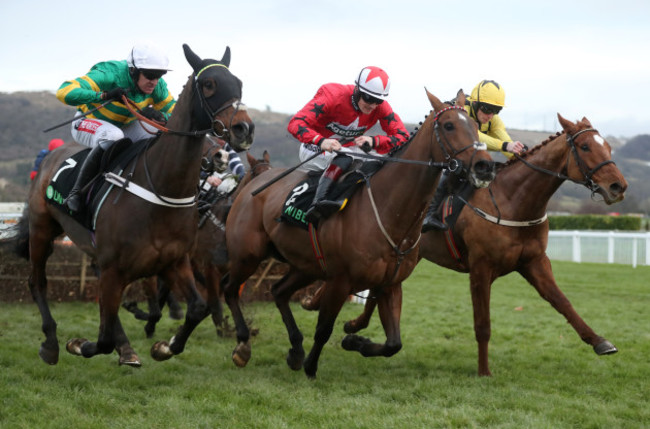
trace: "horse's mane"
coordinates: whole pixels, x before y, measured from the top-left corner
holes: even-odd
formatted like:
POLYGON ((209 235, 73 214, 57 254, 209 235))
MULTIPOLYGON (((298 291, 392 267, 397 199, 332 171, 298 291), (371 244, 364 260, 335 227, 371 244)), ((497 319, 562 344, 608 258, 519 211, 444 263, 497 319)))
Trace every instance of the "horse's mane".
POLYGON ((513 157, 506 162, 502 164, 500 168, 504 168, 509 166, 519 161, 520 158, 525 159, 531 156, 538 151, 543 147, 560 136, 566 132, 562 131, 550 136, 539 144, 528 150, 522 154, 519 155, 519 157, 513 157))
MULTIPOLYGON (((419 128, 416 126, 410 134, 409 138, 402 146, 397 146, 390 150, 387 154, 388 157, 397 157, 408 147, 415 137, 419 131, 419 128)), ((422 126, 423 124, 430 115, 434 113, 434 111, 430 110, 429 114, 425 116, 425 121, 419 122, 419 126, 422 126)), ((448 102, 444 104, 449 104, 448 102)))

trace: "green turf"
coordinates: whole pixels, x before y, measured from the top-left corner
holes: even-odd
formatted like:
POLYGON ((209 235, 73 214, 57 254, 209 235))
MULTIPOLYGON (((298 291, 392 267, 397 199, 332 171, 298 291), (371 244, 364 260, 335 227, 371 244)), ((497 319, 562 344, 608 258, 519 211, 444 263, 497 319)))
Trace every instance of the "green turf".
MULTIPOLYGON (((252 341, 253 357, 246 368, 236 368, 229 359, 236 340, 217 337, 209 319, 198 327, 183 354, 165 362, 156 362, 147 354, 154 341, 144 338, 143 324, 122 311, 123 324, 144 365, 139 369, 118 366, 116 354, 85 359, 67 354, 63 349, 66 340, 73 337, 96 338, 98 327, 98 305, 85 303, 52 304, 62 350, 57 366, 44 365, 37 353, 41 341, 40 318, 35 304, 0 304, 0 427, 5 428, 462 428, 634 428, 650 426, 650 316, 650 268, 592 264, 553 263, 558 283, 586 323, 620 349, 618 354, 598 357, 589 346, 583 343, 567 322, 516 273, 496 281, 492 288, 490 361, 493 378, 477 377, 477 357, 467 276, 445 270, 423 261, 405 283, 402 322, 403 349, 391 358, 367 358, 341 349, 342 325, 361 311, 359 304, 345 304, 332 336, 321 356, 317 380, 308 380, 302 371, 292 372, 284 362, 289 342, 278 312, 272 302, 246 305, 244 313, 260 331, 252 341)), ((305 335, 305 348, 311 347, 317 314, 294 307, 296 318, 305 335)), ((156 339, 169 339, 179 323, 165 317, 158 327, 156 339)), ((376 316, 363 334, 381 342, 385 338, 376 316)))

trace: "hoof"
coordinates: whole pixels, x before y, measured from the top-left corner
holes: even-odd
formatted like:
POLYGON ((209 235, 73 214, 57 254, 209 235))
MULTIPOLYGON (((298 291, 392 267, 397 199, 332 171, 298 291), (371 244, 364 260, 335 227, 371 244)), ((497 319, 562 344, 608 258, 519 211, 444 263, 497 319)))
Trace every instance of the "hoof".
POLYGON ((613 354, 618 352, 617 348, 610 342, 606 340, 605 340, 593 347, 596 354, 599 355, 606 355, 613 354))
POLYGON ((353 334, 359 332, 361 329, 353 322, 355 321, 346 321, 344 325, 344 332, 347 334, 353 334))
POLYGON ((290 369, 295 371, 300 370, 303 366, 304 359, 305 355, 304 350, 300 351, 295 351, 294 349, 290 349, 287 356, 286 361, 290 369))
POLYGON ((313 297, 306 297, 301 300, 301 305, 303 309, 310 311, 315 311, 319 310, 319 304, 317 301, 313 300, 313 297))
POLYGON ((82 339, 73 339, 69 340, 66 344, 66 349, 70 354, 78 356, 83 356, 82 349, 82 345, 87 342, 88 342, 88 340, 84 338, 80 338, 82 339))
POLYGON ((54 350, 45 348, 42 344, 39 350, 39 355, 42 360, 46 363, 50 365, 57 365, 59 357, 59 352, 58 347, 54 350))
POLYGON ((361 336, 350 334, 345 336, 341 342, 342 348, 348 351, 360 351, 363 345, 371 343, 370 339, 361 336))
POLYGON ((241 367, 245 367, 250 359, 251 355, 251 351, 250 342, 244 343, 239 343, 232 353, 232 359, 236 366, 241 367))
POLYGON ((136 353, 132 353, 125 356, 120 355, 119 364, 120 366, 125 365, 138 368, 142 366, 141 362, 139 358, 136 353))
POLYGON ((164 361, 170 359, 174 355, 170 348, 168 341, 159 341, 152 346, 150 353, 153 359, 157 361, 164 361))

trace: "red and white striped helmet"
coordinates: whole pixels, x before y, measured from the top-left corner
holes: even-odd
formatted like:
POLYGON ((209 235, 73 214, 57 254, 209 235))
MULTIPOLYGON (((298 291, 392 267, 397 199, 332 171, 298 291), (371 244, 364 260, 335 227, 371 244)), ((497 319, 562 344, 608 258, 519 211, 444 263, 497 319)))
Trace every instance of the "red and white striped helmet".
POLYGON ((358 86, 359 90, 373 97, 384 100, 388 97, 390 86, 390 79, 385 71, 378 67, 373 66, 363 67, 354 83, 358 86))

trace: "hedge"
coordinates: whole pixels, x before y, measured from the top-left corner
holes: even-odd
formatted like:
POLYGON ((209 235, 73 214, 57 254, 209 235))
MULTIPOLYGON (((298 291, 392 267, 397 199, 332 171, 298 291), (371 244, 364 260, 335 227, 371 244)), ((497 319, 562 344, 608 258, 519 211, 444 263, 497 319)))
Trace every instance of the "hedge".
POLYGON ((551 230, 609 230, 632 231, 637 231, 642 229, 642 217, 630 216, 587 215, 569 215, 567 216, 549 216, 549 226, 551 230))

